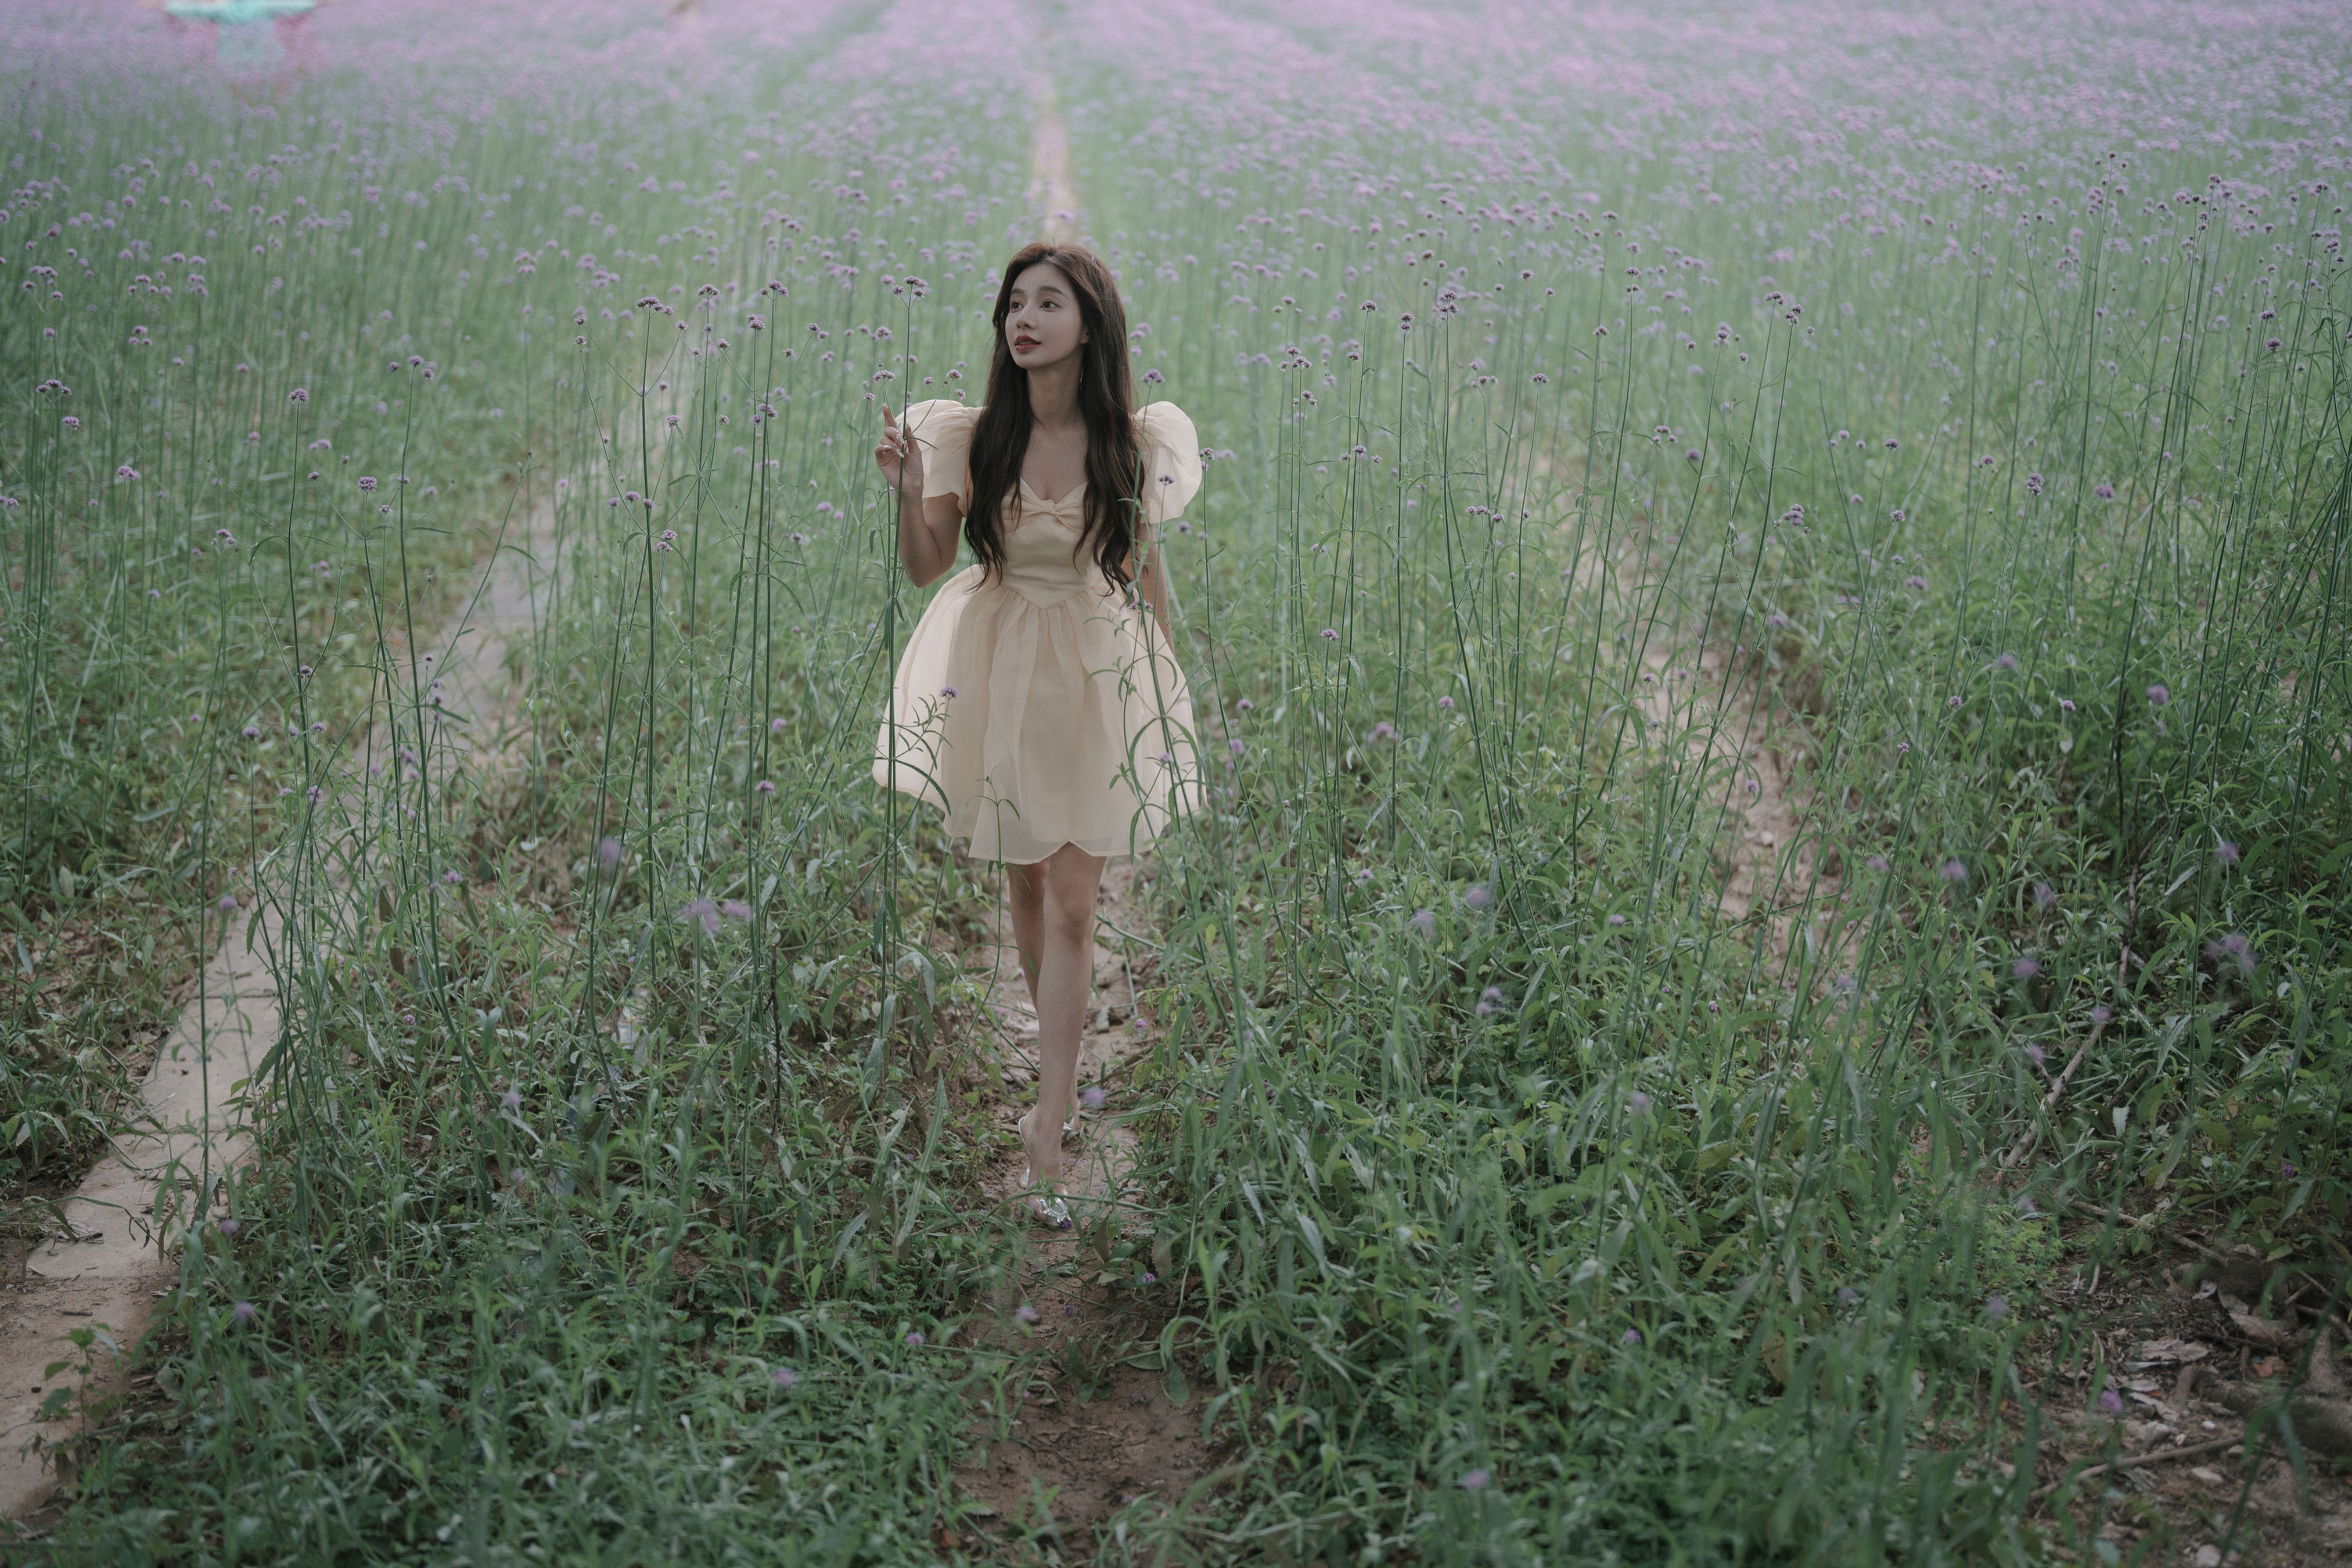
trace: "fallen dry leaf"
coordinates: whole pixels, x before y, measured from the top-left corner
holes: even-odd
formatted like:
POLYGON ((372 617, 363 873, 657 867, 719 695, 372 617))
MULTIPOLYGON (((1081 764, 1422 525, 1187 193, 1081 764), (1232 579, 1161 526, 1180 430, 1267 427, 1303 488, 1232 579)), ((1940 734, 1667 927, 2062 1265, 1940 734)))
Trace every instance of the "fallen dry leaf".
POLYGON ((2160 1363, 2181 1364, 2201 1360, 2210 1355, 2210 1347, 2199 1342, 2172 1338, 2166 1338, 2142 1342, 2134 1352, 2135 1364, 2138 1366, 2160 1363))
POLYGON ((2284 1345, 2287 1337, 2284 1330, 2249 1312, 2233 1311, 2230 1315, 2233 1325, 2250 1340, 2262 1346, 2276 1348, 2284 1345))

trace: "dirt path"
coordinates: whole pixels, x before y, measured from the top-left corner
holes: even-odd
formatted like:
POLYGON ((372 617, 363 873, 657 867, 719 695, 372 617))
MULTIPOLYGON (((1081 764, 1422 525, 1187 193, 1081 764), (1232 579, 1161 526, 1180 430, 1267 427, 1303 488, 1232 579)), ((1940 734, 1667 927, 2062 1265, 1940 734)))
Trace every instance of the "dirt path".
POLYGON ((1031 79, 1035 118, 1031 176, 1026 201, 1041 237, 1057 243, 1076 242, 1081 237, 1081 209, 1066 132, 1058 112, 1057 98, 1051 79, 1042 74, 1031 79))
MULTIPOLYGON (((1789 961, 1811 922, 1823 917, 1813 937, 1826 946, 1836 923, 1841 867, 1823 860, 1799 765, 1816 742, 1778 685, 1767 679, 1755 647, 1733 647, 1716 636, 1708 620, 1677 599, 1664 560, 1638 536, 1627 537, 1608 563, 1596 550, 1579 564, 1566 615, 1622 623, 1639 653, 1631 697, 1643 726, 1633 743, 1654 762, 1693 771, 1697 826, 1713 830, 1721 914, 1731 923, 1755 926, 1772 980, 1793 985, 1789 961)), ((1749 638, 1768 635, 1752 616, 1749 638)))
MULTIPOLYGON (((1110 1266, 1121 1238, 1148 1240, 1150 1230, 1134 1185, 1137 1142, 1121 1114, 1133 1100, 1129 1073, 1154 1047, 1157 1025, 1139 1008, 1138 978, 1150 950, 1121 934, 1136 931, 1136 884, 1153 874, 1150 863, 1122 858, 1108 866, 1100 895, 1093 1005, 1081 1041, 1077 1085, 1102 1091, 1098 1109, 1079 1108, 1065 1143, 1066 1177, 1074 1225, 1066 1234, 1019 1222, 1024 1238, 1009 1266, 1004 1310, 1034 1312, 998 1336, 1002 1343, 1032 1358, 1007 1436, 997 1437, 996 1412, 983 1410, 968 1435, 973 1446, 958 1479, 966 1491, 1003 1518, 1027 1530, 1081 1533, 1064 1549, 1092 1555, 1087 1532, 1140 1498, 1169 1506, 1181 1502, 1209 1465, 1197 1415, 1171 1399, 1157 1342, 1161 1318, 1141 1279, 1150 1262, 1110 1266)), ((1022 1167, 1014 1122, 1034 1099, 1036 1021, 1010 941, 986 945, 977 956, 995 965, 991 1008, 1001 1023, 997 1094, 990 1111, 1013 1148, 983 1188, 1003 1209, 1017 1213, 1022 1167)))
MULTIPOLYGON (((276 1039, 281 1018, 271 960, 283 937, 281 912, 267 899, 230 931, 203 972, 198 996, 184 1006, 142 1086, 132 1133, 120 1139, 61 1206, 68 1231, 37 1242, 0 1288, 0 1509, 20 1520, 46 1501, 57 1480, 35 1440, 57 1441, 69 1429, 67 1421, 42 1422, 44 1403, 79 1383, 70 1372, 50 1382, 47 1366, 79 1357, 66 1336, 80 1327, 100 1331, 121 1354, 136 1344, 161 1300, 180 1281, 172 1245, 180 1217, 194 1212, 192 1189, 204 1190, 252 1152, 244 1084, 276 1039)), ((444 730, 457 746, 480 737, 487 750, 459 764, 478 771, 499 756, 521 695, 503 673, 509 639, 534 625, 535 589, 542 577, 534 555, 550 532, 544 523, 498 551, 481 601, 453 615, 429 643, 440 672, 442 707, 473 721, 444 730)), ((352 758, 389 754, 392 737, 380 729, 352 758)), ((113 1377, 116 1358, 99 1344, 95 1376, 113 1377)))

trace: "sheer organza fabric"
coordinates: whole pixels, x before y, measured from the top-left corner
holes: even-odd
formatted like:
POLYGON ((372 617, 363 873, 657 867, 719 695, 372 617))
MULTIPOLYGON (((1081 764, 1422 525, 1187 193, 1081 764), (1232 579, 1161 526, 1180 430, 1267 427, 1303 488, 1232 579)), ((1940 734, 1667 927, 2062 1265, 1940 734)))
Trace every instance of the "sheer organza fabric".
MULTIPOLYGON (((1068 842, 1101 857, 1134 853, 1153 842, 1199 801, 1199 773, 1189 687, 1163 637, 1109 587, 1081 543, 1085 487, 1046 502, 1023 480, 1007 508, 1003 571, 992 581, 976 563, 956 574, 930 598, 898 661, 872 766, 876 782, 940 807, 951 835, 969 837, 975 858, 1034 864, 1068 842)), ((1150 404, 1136 416, 1146 475, 1145 514, 1155 538, 1199 490, 1202 472, 1193 422, 1173 404, 1150 404)), ((926 498, 951 494, 970 504, 969 454, 979 410, 944 398, 909 405, 901 423, 923 451, 926 498)))

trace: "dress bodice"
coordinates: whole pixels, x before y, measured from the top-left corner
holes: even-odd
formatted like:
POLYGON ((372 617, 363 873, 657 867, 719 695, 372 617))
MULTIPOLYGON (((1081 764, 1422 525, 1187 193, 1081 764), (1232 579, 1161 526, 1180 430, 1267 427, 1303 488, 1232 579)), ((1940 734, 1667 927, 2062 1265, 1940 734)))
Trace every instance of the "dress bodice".
POLYGON ((1043 500, 1024 479, 1018 486, 1013 519, 1003 540, 1004 557, 1001 584, 1039 607, 1047 607, 1075 595, 1090 592, 1106 598, 1116 596, 1089 552, 1082 547, 1085 525, 1085 485, 1053 501, 1043 500))
MULTIPOLYGON (((1062 497, 1047 502, 1024 479, 1013 497, 1003 540, 1004 567, 998 584, 1042 609, 1085 593, 1110 601, 1117 596, 1081 542, 1086 522, 1084 482, 1062 497)), ((1143 504, 1146 525, 1154 530, 1179 515, 1201 486, 1202 472, 1193 422, 1174 404, 1159 401, 1136 410, 1136 429, 1147 477, 1143 504)), ((918 402, 904 410, 904 427, 924 448, 924 496, 954 495, 962 507, 971 503, 969 461, 972 435, 981 409, 948 399, 918 402)))

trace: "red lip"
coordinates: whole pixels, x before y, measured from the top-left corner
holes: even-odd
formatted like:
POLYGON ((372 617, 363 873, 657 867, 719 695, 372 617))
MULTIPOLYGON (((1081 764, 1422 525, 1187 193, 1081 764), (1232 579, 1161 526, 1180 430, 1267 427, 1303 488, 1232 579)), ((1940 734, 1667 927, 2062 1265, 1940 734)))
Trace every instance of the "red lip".
POLYGON ((1017 348, 1036 346, 1038 341, 1032 338, 1022 337, 1013 339, 1013 346, 1017 348))

